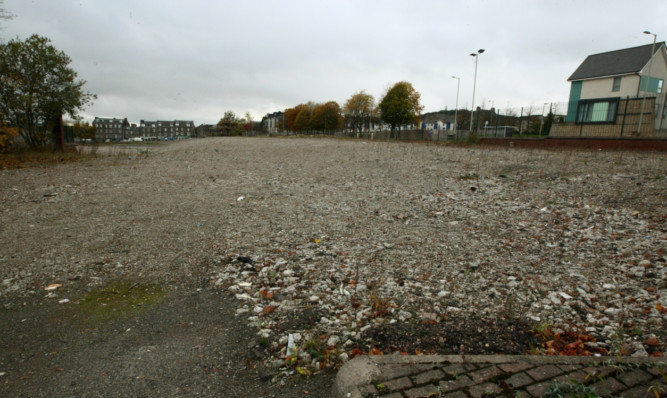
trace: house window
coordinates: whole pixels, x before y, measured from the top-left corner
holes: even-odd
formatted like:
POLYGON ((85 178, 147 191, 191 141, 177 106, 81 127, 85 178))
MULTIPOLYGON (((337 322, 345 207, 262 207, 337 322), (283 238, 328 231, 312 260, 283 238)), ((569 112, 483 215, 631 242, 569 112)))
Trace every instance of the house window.
POLYGON ((657 90, 657 94, 661 94, 663 89, 663 79, 660 79, 658 82, 657 90))
POLYGON ((621 78, 619 75, 618 77, 614 77, 613 81, 612 92, 616 92, 620 91, 621 83, 621 78))
POLYGON ((577 123, 615 123, 617 114, 619 99, 617 98, 610 98, 606 99, 600 99, 584 100, 580 101, 577 112, 577 123))

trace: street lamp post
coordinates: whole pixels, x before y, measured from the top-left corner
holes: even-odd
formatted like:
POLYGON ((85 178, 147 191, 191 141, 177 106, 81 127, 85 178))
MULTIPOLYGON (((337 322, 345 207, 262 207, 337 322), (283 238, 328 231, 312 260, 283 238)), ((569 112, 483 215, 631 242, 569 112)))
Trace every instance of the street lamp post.
POLYGON ((470 55, 474 57, 475 57, 475 65, 474 82, 473 86, 472 105, 471 115, 470 128, 470 134, 472 134, 473 130, 474 113, 475 109, 475 103, 476 79, 477 71, 478 59, 479 55, 483 53, 486 50, 482 49, 478 49, 477 53, 471 53, 470 55))
POLYGON ((545 116, 544 118, 544 116, 545 108, 548 103, 544 103, 541 115, 541 120, 540 129, 538 133, 539 136, 541 136, 542 131, 544 123, 545 116))
MULTIPOLYGON (((649 31, 643 31, 644 34, 652 35, 654 37, 653 42, 648 68, 648 74, 647 72, 648 77, 646 80, 646 91, 648 91, 651 77, 651 72, 652 60, 654 55, 655 47, 657 36, 657 34, 652 33, 649 31)), ((641 108, 640 112, 639 123, 638 127, 637 134, 640 135, 642 123, 643 115, 645 105, 646 93, 643 96, 641 108)), ((640 92, 641 90, 641 76, 640 78, 640 92)))
POLYGON ((460 77, 452 76, 450 77, 457 79, 457 92, 456 96, 455 115, 454 125, 455 131, 455 135, 457 140, 459 139, 458 130, 458 120, 457 116, 458 112, 458 103, 459 95, 460 81, 460 77))
MULTIPOLYGON (((485 121, 485 129, 490 124, 492 128, 493 126, 493 119, 495 111, 495 104, 494 100, 488 100, 488 101, 491 105, 490 109, 489 110, 489 120, 487 121, 485 121)), ((494 132, 494 137, 496 136, 497 132, 494 132)), ((486 131, 485 134, 487 133, 486 131)))

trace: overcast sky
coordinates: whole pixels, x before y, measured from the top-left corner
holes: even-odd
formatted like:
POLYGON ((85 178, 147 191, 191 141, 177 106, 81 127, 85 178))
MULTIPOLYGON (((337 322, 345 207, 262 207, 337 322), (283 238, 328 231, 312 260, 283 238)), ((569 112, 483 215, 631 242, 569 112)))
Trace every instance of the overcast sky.
POLYGON ((451 75, 460 77, 459 108, 471 108, 475 59, 468 54, 481 49, 487 50, 479 57, 475 105, 500 108, 531 106, 541 109, 545 102, 567 102, 569 91, 568 77, 587 55, 652 43, 652 36, 642 34, 646 29, 658 34, 658 41, 666 40, 667 0, 524 0, 463 0, 454 1, 400 0, 280 0, 221 0, 5 0, 0 6, 16 16, 10 21, 0 21, 0 40, 5 41, 18 37, 23 40, 34 33, 50 38, 54 46, 71 57, 72 66, 87 83, 85 88, 99 97, 82 115, 90 122, 94 116, 128 118, 131 123, 147 120, 193 120, 196 124, 217 122, 228 109, 243 117, 249 111, 256 122, 267 114, 310 101, 319 102, 336 101, 342 106, 352 94, 364 90, 379 100, 388 87, 399 81, 409 81, 421 95, 425 112, 456 108, 457 82, 451 75))

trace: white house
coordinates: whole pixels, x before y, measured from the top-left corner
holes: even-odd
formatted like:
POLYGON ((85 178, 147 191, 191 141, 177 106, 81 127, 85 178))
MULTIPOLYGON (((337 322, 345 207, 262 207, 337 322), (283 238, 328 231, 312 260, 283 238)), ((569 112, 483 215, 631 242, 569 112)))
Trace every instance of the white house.
MULTIPOLYGON (((664 82, 667 77, 667 50, 664 42, 601 53, 588 56, 569 78, 571 85, 569 103, 566 122, 583 123, 616 124, 617 115, 622 111, 628 113, 618 107, 625 98, 651 98, 651 104, 655 104, 655 109, 641 109, 642 113, 646 112, 648 118, 655 117, 655 129, 662 129, 665 118, 665 91, 664 82)), ((650 120, 645 120, 641 123, 650 123, 650 120)))

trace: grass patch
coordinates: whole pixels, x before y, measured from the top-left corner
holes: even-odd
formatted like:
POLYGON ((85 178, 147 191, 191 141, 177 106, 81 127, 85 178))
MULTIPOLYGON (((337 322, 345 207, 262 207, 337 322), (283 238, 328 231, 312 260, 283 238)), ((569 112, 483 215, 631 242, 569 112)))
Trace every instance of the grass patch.
POLYGON ((66 149, 65 151, 41 150, 32 150, 24 148, 18 148, 5 153, 0 154, 0 169, 12 169, 42 167, 49 167, 60 164, 67 163, 78 162, 93 157, 93 155, 83 154, 74 149, 66 149))
POLYGON ((79 322, 87 326, 93 326, 114 320, 132 317, 160 303, 165 298, 166 293, 160 285, 154 284, 146 284, 130 281, 116 281, 87 293, 73 301, 69 309, 79 322))

